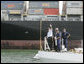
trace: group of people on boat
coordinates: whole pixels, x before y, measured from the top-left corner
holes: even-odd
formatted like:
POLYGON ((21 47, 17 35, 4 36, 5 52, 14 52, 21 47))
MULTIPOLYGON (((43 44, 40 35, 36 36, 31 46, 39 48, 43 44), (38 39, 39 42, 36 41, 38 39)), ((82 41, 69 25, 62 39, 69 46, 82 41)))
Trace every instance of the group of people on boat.
POLYGON ((70 33, 66 31, 65 27, 62 32, 58 30, 60 29, 59 28, 55 28, 55 33, 53 33, 53 29, 51 23, 50 26, 48 28, 47 36, 46 36, 48 44, 50 48, 50 50, 54 50, 60 52, 62 49, 62 45, 64 45, 64 46, 67 52, 68 44, 68 38, 70 37, 70 33), (62 44, 62 43, 63 43, 63 44, 62 44))

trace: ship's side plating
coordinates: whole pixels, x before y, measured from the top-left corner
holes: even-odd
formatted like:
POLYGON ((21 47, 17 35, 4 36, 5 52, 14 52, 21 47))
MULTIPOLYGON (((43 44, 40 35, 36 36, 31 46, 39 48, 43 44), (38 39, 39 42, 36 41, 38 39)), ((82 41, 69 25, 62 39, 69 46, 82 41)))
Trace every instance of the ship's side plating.
MULTIPOLYGON (((40 40, 39 42, 40 38, 40 21, 35 21, 37 22, 33 21, 25 21, 23 22, 19 21, 15 21, 17 22, 13 21, 12 22, 10 21, 2 21, 1 24, 1 47, 4 48, 5 48, 5 46, 8 48, 15 48, 14 46, 16 46, 16 48, 28 48, 32 49, 30 48, 34 48, 38 49, 39 48, 39 44, 40 40)), ((69 40, 69 45, 68 43, 69 47, 69 48, 80 47, 81 47, 81 41, 83 38, 83 22, 78 21, 80 22, 66 21, 61 22, 57 21, 51 21, 47 22, 43 21, 42 24, 42 30, 41 28, 42 32, 42 36, 41 34, 42 40, 42 46, 44 42, 43 41, 43 40, 46 35, 48 26, 50 25, 48 24, 52 24, 53 26, 53 31, 57 26, 60 30, 61 32, 63 28, 66 28, 67 30, 71 35, 70 39, 69 40)))

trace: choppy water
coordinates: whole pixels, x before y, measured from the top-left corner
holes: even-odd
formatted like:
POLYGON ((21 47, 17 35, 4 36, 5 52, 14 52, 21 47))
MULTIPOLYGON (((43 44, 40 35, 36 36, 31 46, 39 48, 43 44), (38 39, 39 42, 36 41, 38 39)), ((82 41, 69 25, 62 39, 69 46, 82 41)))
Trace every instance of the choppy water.
POLYGON ((1 50, 1 63, 76 63, 78 62, 73 62, 60 60, 46 59, 35 59, 33 58, 36 54, 38 51, 39 50, 1 50))

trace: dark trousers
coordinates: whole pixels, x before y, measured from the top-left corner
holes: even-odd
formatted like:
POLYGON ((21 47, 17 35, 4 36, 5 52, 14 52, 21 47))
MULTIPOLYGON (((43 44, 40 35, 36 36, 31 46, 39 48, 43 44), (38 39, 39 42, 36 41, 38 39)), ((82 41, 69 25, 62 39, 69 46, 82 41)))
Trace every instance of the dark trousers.
POLYGON ((54 42, 54 50, 59 52, 61 49, 61 40, 59 38, 57 41, 57 47, 55 44, 55 39, 54 42))
POLYGON ((59 38, 57 41, 57 46, 59 52, 61 49, 61 40, 59 38))
POLYGON ((52 46, 53 42, 52 37, 48 37, 47 39, 49 47, 50 47, 50 50, 52 50, 52 46))
POLYGON ((63 39, 63 41, 66 49, 67 47, 68 49, 68 39, 63 39))

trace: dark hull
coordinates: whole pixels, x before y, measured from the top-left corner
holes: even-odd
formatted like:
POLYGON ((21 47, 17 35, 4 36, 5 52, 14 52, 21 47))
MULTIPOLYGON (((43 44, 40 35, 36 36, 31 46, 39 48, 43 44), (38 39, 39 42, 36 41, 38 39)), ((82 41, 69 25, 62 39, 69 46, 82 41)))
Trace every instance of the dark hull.
MULTIPOLYGON (((1 40, 39 40, 40 38, 40 22, 38 21, 34 22, 36 21, 2 21, 1 24, 1 40)), ((54 25, 53 26, 53 32, 55 28, 58 27, 61 32, 63 28, 66 28, 67 30, 71 35, 71 39, 74 40, 79 40, 83 39, 83 22, 79 21, 81 22, 77 22, 73 21, 75 22, 71 21, 73 22, 69 21, 60 21, 62 22, 58 21, 51 21, 47 22, 43 21, 42 23, 42 27, 41 32, 42 30, 42 35, 41 36, 43 40, 45 36, 46 36, 49 25, 50 24, 54 25)))
MULTIPOLYGON (((1 48, 4 49, 40 49, 40 41, 38 40, 1 40, 1 48)), ((81 41, 79 40, 68 40, 68 49, 71 49, 81 47, 81 41)), ((42 46, 44 50, 44 41, 42 41, 42 46)))
MULTIPOLYGON (((2 21, 1 24, 1 48, 12 49, 10 48, 17 49, 39 49, 39 45, 40 41, 39 42, 40 38, 40 22, 38 21, 34 22, 36 21, 13 21, 15 22, 11 21, 2 21)), ((53 22, 55 21, 50 22, 52 21, 47 22, 43 21, 42 24, 42 30, 41 28, 42 34, 41 36, 42 40, 42 46, 43 44, 43 40, 46 35, 48 26, 50 25, 48 24, 52 24, 54 29, 57 27, 60 29, 61 32, 63 28, 66 28, 67 30, 71 35, 68 45, 69 45, 69 48, 81 47, 81 41, 83 38, 83 22, 75 22, 65 21, 61 22, 59 21, 53 22)))
POLYGON ((40 32, 39 31, 39 22, 28 22, 24 21, 26 22, 16 21, 17 22, 13 21, 15 22, 7 21, 5 22, 1 22, 1 40, 39 40, 40 39, 39 36, 40 32))

